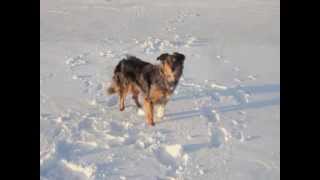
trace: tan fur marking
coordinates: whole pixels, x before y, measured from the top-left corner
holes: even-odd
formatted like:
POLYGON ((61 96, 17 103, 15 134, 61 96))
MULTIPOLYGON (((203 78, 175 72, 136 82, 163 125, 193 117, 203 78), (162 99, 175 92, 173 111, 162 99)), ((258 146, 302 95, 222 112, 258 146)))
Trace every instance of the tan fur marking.
POLYGON ((147 100, 147 98, 145 98, 144 101, 144 110, 146 114, 146 120, 148 125, 153 126, 155 125, 153 119, 153 103, 147 100))
POLYGON ((175 79, 174 74, 169 64, 168 63, 164 63, 163 66, 163 70, 164 74, 168 80, 169 81, 174 81, 175 79))
POLYGON ((120 102, 120 111, 123 111, 125 108, 125 100, 129 90, 129 88, 127 85, 126 87, 120 88, 119 94, 120 102))
POLYGON ((139 102, 139 92, 138 88, 137 88, 133 85, 131 85, 130 92, 132 93, 132 97, 134 101, 138 108, 141 108, 141 104, 139 102))

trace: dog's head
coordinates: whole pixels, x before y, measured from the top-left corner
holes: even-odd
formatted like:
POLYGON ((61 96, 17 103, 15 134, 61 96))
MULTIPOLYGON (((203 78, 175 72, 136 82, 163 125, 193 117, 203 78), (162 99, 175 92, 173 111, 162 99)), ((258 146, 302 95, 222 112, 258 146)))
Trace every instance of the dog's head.
POLYGON ((174 53, 170 55, 171 54, 165 53, 160 55, 160 56, 156 59, 161 61, 161 67, 164 74, 168 82, 172 83, 177 84, 181 76, 183 71, 183 67, 185 58, 185 55, 175 52, 174 53))

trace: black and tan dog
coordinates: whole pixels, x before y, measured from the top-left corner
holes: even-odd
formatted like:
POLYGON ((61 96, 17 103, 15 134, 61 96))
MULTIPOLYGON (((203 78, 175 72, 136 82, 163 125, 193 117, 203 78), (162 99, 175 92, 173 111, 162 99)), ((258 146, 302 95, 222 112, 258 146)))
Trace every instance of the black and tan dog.
POLYGON ((141 94, 143 98, 143 108, 146 116, 146 120, 148 125, 154 126, 154 122, 153 113, 155 105, 159 105, 157 116, 161 118, 164 114, 164 108, 175 89, 178 83, 183 71, 185 56, 182 54, 176 52, 172 54, 165 53, 160 55, 157 59, 162 63, 154 65, 141 60, 133 56, 130 56, 125 59, 122 59, 115 68, 111 86, 107 90, 108 94, 118 93, 120 101, 120 111, 124 111, 124 102, 128 93, 131 93, 133 99, 138 107, 138 109, 142 107, 139 101, 139 94, 141 94))

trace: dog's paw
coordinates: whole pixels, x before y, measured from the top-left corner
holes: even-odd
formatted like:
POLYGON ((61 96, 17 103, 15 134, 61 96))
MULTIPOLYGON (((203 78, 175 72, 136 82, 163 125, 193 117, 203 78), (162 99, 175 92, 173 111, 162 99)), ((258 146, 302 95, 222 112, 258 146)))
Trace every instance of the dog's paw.
POLYGON ((155 123, 153 122, 147 124, 151 127, 154 127, 155 125, 155 123))
POLYGON ((139 116, 144 116, 145 114, 144 110, 140 108, 138 108, 137 113, 139 116))

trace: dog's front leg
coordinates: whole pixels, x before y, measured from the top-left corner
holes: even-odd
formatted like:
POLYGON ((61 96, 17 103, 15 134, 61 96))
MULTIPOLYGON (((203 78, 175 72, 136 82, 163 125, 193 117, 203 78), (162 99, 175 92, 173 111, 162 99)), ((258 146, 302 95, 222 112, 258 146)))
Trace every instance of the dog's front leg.
POLYGON ((150 99, 146 97, 144 100, 144 110, 146 114, 146 120, 148 125, 153 126, 155 125, 153 119, 153 103, 150 99))

